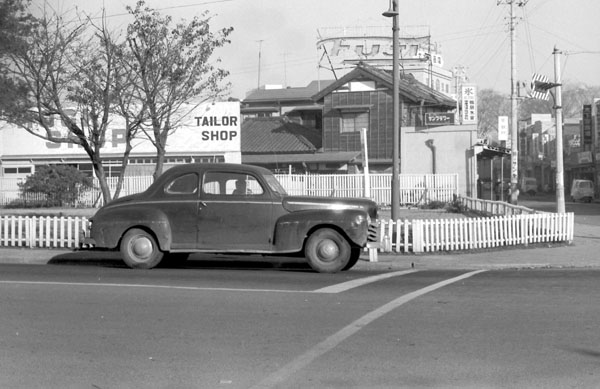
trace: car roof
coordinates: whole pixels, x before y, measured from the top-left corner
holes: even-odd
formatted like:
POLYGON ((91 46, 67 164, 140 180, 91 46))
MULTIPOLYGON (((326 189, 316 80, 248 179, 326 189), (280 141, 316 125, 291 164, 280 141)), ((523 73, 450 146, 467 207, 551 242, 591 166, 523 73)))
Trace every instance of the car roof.
POLYGON ((191 163, 189 164, 183 164, 174 166, 170 168, 163 173, 176 174, 188 172, 200 172, 208 170, 229 170, 252 173, 259 174, 271 174, 271 171, 262 167, 252 165, 228 163, 191 163))

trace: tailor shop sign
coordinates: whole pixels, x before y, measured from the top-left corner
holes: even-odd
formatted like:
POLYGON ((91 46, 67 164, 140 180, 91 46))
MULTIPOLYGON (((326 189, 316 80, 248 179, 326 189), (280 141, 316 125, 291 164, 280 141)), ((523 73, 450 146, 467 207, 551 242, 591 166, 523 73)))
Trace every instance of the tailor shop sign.
MULTIPOLYGON (((173 129, 167 140, 167 153, 232 152, 240 152, 241 147, 240 136, 240 115, 239 102, 220 102, 203 104, 194 108, 187 108, 189 111, 181 121, 179 126, 173 129)), ((77 155, 86 155, 82 147, 78 145, 69 143, 54 143, 34 136, 22 130, 17 130, 10 136, 3 136, 3 142, 8 141, 4 150, 4 155, 77 155)), ((123 154, 125 150, 125 129, 121 118, 113 118, 106 134, 106 140, 101 152, 105 155, 116 155, 123 154)), ((154 154, 156 150, 151 141, 146 138, 140 137, 132 141, 132 155, 141 154, 154 154)), ((67 134, 60 120, 54 120, 55 135, 67 134)))

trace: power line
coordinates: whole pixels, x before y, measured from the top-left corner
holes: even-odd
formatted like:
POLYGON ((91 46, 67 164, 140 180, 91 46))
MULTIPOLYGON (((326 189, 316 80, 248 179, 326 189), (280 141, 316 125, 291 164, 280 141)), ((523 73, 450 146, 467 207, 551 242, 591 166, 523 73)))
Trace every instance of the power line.
MULTIPOLYGON (((156 8, 155 10, 161 11, 165 10, 185 8, 201 6, 211 4, 229 2, 236 1, 234 0, 212 0, 214 1, 209 1, 198 3, 182 5, 165 7, 161 8, 156 8)), ((105 17, 95 17, 91 19, 108 18, 126 16, 130 16, 130 13, 126 12, 128 13, 122 13, 104 16, 105 17)))

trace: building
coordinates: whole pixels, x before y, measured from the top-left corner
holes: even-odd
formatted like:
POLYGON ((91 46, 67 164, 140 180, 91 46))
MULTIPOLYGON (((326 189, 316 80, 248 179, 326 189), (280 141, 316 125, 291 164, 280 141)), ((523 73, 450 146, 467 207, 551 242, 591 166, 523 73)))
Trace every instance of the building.
MULTIPOLYGON (((238 102, 218 102, 192 106, 169 136, 165 159, 165 167, 175 164, 197 162, 241 162, 240 139, 241 121, 238 102)), ((39 165, 60 164, 71 165, 88 174, 93 175, 91 161, 83 148, 73 143, 54 143, 34 135, 16 126, 3 123, 0 127, 0 177, 24 178, 35 171, 35 167, 39 165)), ((106 141, 100 151, 107 176, 114 177, 121 173, 121 166, 125 149, 125 126, 121 118, 113 117, 106 133, 106 141)), ((156 162, 156 150, 151 141, 141 133, 132 142, 133 147, 126 174, 130 176, 143 175, 152 175, 156 162)), ((52 120, 50 124, 53 131, 64 136, 68 136, 68 131, 61 120, 52 120)), ((44 135, 42 128, 36 128, 40 135, 44 135)))
MULTIPOLYGON (((254 149, 251 154, 245 137, 260 138, 254 131, 262 131, 278 136, 273 127, 267 127, 264 121, 258 130, 256 118, 246 118, 242 124, 242 162, 270 166, 277 162, 279 170, 300 171, 299 164, 308 171, 323 173, 354 173, 362 171, 364 164, 364 145, 361 141, 361 128, 367 129, 366 144, 370 170, 374 172, 392 172, 393 134, 393 78, 390 71, 360 63, 340 79, 330 83, 312 96, 312 104, 295 105, 293 109, 282 108, 284 120, 306 127, 307 122, 293 120, 288 113, 301 111, 302 107, 320 107, 321 111, 314 110, 316 116, 321 115, 321 128, 313 128, 319 131, 321 140, 311 142, 314 147, 311 151, 304 146, 297 148, 303 152, 274 153, 266 150, 262 155, 254 149), (287 160, 289 168, 284 167, 287 160)), ((477 176, 476 157, 477 125, 456 125, 454 121, 456 102, 444 94, 423 84, 410 75, 405 74, 400 81, 401 129, 399 144, 402 173, 424 174, 441 173, 458 173, 460 177, 461 193, 471 195, 475 193, 477 176)), ((260 112, 255 93, 253 99, 242 101, 242 113, 253 106, 253 113, 260 112)), ((282 99, 269 103, 264 96, 274 93, 264 91, 261 103, 262 107, 283 106, 289 103, 282 99)), ((272 120, 279 111, 271 110, 272 120)), ((287 131, 286 127, 280 124, 283 133, 287 131)), ((288 93, 298 95, 297 91, 288 93)))
MULTIPOLYGON (((391 35, 389 26, 351 26, 349 27, 326 27, 318 29, 317 47, 320 52, 319 68, 327 69, 338 78, 354 68, 357 64, 361 63, 382 69, 391 70, 393 66, 393 39, 391 35)), ((411 75, 423 84, 450 97, 454 88, 452 71, 446 70, 440 45, 432 40, 429 26, 401 26, 399 34, 400 60, 400 65, 404 75, 411 75)))
MULTIPOLYGON (((555 118, 548 114, 534 114, 529 120, 522 124, 519 133, 519 177, 531 177, 536 179, 538 183, 538 191, 555 191, 556 173, 556 133, 555 118)), ((582 118, 564 118, 563 123, 563 150, 565 195, 569 195, 571 183, 574 179, 587 179, 595 182, 596 191, 598 191, 600 160, 597 129, 598 118, 590 105, 583 110, 582 118)))
POLYGON ((310 128, 321 129, 322 125, 321 121, 322 117, 322 106, 313 101, 312 96, 331 84, 335 80, 328 80, 320 81, 311 81, 306 87, 288 87, 284 88, 280 85, 267 85, 249 92, 246 97, 241 103, 240 111, 242 115, 242 119, 264 117, 286 116, 290 120, 310 128))

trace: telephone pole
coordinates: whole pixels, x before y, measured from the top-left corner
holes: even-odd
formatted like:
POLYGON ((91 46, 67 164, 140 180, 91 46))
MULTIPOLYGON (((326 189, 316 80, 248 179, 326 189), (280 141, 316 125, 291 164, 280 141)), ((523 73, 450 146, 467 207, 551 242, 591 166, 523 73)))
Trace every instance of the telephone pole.
POLYGON ((511 185, 510 204, 517 204, 518 200, 518 192, 517 188, 518 182, 518 170, 519 166, 518 159, 518 143, 519 139, 518 134, 518 83, 517 76, 516 53, 516 19, 514 9, 515 5, 522 7, 527 3, 527 0, 498 0, 497 4, 505 3, 509 5, 510 9, 510 18, 509 22, 510 30, 511 52, 511 128, 511 185))
POLYGON ((393 89, 392 93, 393 109, 393 134, 392 165, 391 196, 391 214, 392 220, 399 220, 400 199, 399 192, 399 185, 400 163, 405 164, 400 159, 399 153, 400 135, 400 108, 399 85, 400 78, 399 67, 399 54, 400 50, 399 41, 399 11, 398 0, 390 0, 389 5, 389 9, 381 15, 392 18, 393 52, 393 89))
POLYGON ((265 40, 259 40, 257 41, 259 44, 258 63, 258 82, 257 89, 260 89, 261 77, 261 62, 262 46, 262 42, 265 40))
POLYGON ((563 168, 563 139, 562 116, 562 98, 560 66, 560 56, 561 52, 555 47, 553 52, 554 58, 555 86, 555 107, 556 133, 556 209, 557 213, 565 213, 564 175, 563 168))

